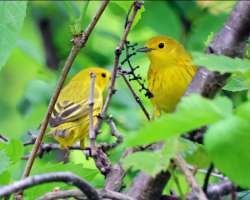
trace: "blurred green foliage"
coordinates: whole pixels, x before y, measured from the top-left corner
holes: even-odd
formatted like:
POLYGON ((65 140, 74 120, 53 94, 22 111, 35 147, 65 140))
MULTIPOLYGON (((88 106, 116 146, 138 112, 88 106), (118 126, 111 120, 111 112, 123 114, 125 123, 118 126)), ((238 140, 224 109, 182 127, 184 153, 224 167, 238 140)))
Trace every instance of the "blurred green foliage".
MULTIPOLYGON (((119 77, 116 85, 118 90, 113 98, 109 113, 113 115, 119 130, 125 138, 124 144, 110 153, 113 162, 116 162, 123 149, 129 146, 166 140, 172 149, 165 147, 159 152, 139 152, 131 155, 123 163, 128 168, 132 167, 135 171, 141 169, 150 174, 154 175, 168 166, 171 158, 177 151, 181 151, 189 163, 197 167, 206 168, 211 159, 219 169, 237 183, 249 187, 249 175, 244 177, 245 170, 249 166, 250 160, 247 152, 250 152, 249 137, 250 127, 246 125, 242 126, 249 117, 250 78, 249 74, 249 57, 242 59, 232 59, 221 56, 213 57, 205 55, 201 53, 226 20, 235 1, 211 1, 207 4, 203 1, 145 1, 145 7, 139 14, 129 35, 129 42, 138 43, 140 47, 151 37, 157 35, 167 35, 183 43, 190 52, 200 52, 194 56, 194 62, 216 71, 234 72, 224 89, 215 100, 209 100, 196 96, 184 98, 178 108, 176 113, 166 115, 154 122, 148 123, 123 81, 119 77), (204 146, 187 141, 176 139, 183 132, 198 128, 204 125, 210 125, 204 146), (235 173, 240 167, 242 171, 235 173)), ((47 109, 49 100, 53 92, 61 70, 72 45, 70 41, 73 34, 78 34, 85 29, 100 4, 98 1, 29 1, 26 6, 26 2, 0 2, 0 17, 7 20, 1 20, 0 41, 0 133, 11 139, 7 144, 0 142, 0 185, 6 184, 20 178, 25 162, 20 160, 32 147, 23 147, 22 142, 28 139, 27 131, 38 128, 47 109), (52 54, 56 66, 51 66, 49 61, 48 52, 52 54), (45 46, 46 42, 50 43, 51 47, 45 46), (5 26, 5 22, 10 24, 5 26)), ((132 1, 111 1, 90 37, 87 45, 77 57, 69 74, 68 79, 82 69, 91 66, 101 66, 112 70, 114 58, 114 51, 124 29, 125 18, 132 1)), ((55 171, 71 171, 85 178, 97 187, 103 187, 103 178, 97 170, 92 160, 86 160, 80 152, 74 151, 70 157, 70 164, 57 163, 55 153, 50 153, 42 159, 37 159, 34 166, 33 174, 55 171)), ((54 187, 59 186, 63 189, 69 187, 62 184, 49 184, 27 190, 29 199, 33 199, 47 191, 51 191, 54 187)), ((132 58, 133 65, 141 65, 137 71, 145 80, 149 63, 145 56, 139 54, 132 58)), ((147 108, 151 112, 150 101, 139 91, 139 87, 135 82, 131 83, 147 108)), ((103 131, 98 140, 112 141, 108 126, 104 124, 103 131)), ((188 192, 188 186, 180 172, 175 173, 184 192, 188 192)), ((129 171, 128 175, 125 180, 126 187, 135 175, 134 171, 129 171)), ((166 188, 166 193, 172 188, 176 189, 175 183, 172 179, 166 188)), ((197 174, 198 181, 202 183, 204 175, 197 174)), ((45 141, 54 142, 46 136, 45 141)), ((217 178, 213 178, 211 182, 216 182, 217 178)))

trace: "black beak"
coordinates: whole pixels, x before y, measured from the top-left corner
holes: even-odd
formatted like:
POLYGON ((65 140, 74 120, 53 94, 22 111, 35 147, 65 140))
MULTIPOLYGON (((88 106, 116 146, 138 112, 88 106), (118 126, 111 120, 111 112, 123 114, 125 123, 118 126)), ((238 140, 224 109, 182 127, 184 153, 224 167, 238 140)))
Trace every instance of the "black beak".
POLYGON ((146 47, 141 47, 143 48, 139 48, 135 51, 139 52, 143 52, 144 53, 152 51, 154 49, 146 47))

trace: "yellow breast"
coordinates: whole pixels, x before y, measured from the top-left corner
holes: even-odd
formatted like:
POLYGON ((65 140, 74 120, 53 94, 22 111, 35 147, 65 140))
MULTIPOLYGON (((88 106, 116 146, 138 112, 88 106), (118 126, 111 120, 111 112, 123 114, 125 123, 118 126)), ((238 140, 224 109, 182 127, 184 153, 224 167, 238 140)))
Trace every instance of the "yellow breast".
POLYGON ((151 100, 154 107, 154 115, 159 116, 163 112, 172 112, 175 108, 181 97, 184 93, 187 87, 195 73, 195 68, 192 66, 180 66, 176 65, 170 66, 156 66, 151 63, 150 68, 148 74, 148 84, 149 90, 153 93, 154 97, 151 100))

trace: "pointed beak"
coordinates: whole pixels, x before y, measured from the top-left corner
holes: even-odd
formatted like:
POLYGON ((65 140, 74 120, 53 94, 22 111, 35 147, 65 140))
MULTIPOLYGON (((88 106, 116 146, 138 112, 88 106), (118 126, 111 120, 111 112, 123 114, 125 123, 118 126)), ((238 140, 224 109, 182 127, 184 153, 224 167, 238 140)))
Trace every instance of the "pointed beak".
POLYGON ((135 51, 139 52, 143 52, 144 53, 152 51, 154 49, 146 47, 141 47, 143 48, 139 48, 135 51))

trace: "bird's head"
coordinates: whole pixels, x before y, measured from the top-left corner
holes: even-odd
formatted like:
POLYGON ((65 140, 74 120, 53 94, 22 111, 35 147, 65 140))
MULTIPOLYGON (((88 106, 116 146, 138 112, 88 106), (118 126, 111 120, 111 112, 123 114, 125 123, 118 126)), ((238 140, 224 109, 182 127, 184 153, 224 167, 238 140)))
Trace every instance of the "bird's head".
POLYGON ((146 43, 144 47, 137 49, 137 52, 143 52, 147 54, 151 62, 155 62, 156 61, 166 63, 173 61, 173 62, 177 59, 184 54, 185 54, 184 57, 187 54, 185 50, 181 44, 175 40, 165 36, 157 36, 152 38, 147 42, 146 43))
POLYGON ((107 87, 111 77, 111 73, 107 70, 103 68, 97 67, 90 67, 92 68, 88 68, 88 73, 92 73, 91 72, 95 75, 95 82, 98 86, 100 88, 104 90, 107 87))

